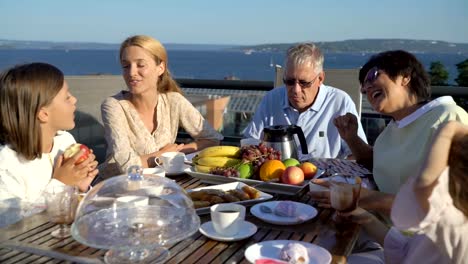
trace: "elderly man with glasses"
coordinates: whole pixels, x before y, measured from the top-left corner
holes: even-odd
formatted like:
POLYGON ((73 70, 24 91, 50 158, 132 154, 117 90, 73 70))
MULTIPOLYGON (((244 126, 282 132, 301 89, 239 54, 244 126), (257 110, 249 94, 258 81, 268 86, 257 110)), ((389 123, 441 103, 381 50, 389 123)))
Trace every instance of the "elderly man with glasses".
MULTIPOLYGON (((288 49, 285 64, 285 70, 283 80, 285 86, 276 88, 266 94, 259 106, 251 122, 243 133, 245 138, 263 139, 263 128, 276 125, 296 125, 302 127, 308 146, 308 156, 303 155, 299 150, 298 157, 302 160, 312 157, 333 158, 347 158, 351 152, 345 141, 340 136, 337 129, 333 123, 334 118, 349 113, 358 116, 355 105, 350 97, 346 92, 330 86, 324 85, 325 74, 323 70, 324 57, 319 48, 314 43, 302 43, 288 49)), ((367 143, 366 137, 360 123, 357 134, 367 143)))

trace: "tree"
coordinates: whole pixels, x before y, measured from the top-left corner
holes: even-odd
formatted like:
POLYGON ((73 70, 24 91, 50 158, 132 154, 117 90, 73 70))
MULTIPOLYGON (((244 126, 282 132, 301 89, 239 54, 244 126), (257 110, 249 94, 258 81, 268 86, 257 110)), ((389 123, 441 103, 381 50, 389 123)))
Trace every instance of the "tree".
POLYGON ((447 86, 447 82, 449 75, 448 71, 446 70, 444 65, 439 61, 434 61, 436 62, 431 62, 430 69, 429 73, 431 81, 431 85, 446 86, 447 86))
POLYGON ((468 87, 468 59, 465 60, 457 64, 456 65, 456 66, 458 70, 458 77, 454 80, 457 82, 458 86, 461 86, 468 87))

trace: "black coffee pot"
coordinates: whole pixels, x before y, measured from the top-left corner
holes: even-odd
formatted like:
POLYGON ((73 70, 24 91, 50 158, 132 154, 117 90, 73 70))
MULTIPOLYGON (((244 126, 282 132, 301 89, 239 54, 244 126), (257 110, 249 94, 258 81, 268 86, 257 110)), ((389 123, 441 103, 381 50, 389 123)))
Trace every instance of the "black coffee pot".
POLYGON ((281 151, 281 158, 282 160, 290 158, 298 159, 297 150, 297 145, 294 138, 294 134, 298 135, 299 140, 303 154, 308 154, 308 149, 305 137, 301 127, 294 125, 278 125, 264 128, 263 133, 263 141, 266 146, 271 147, 276 150, 281 151))

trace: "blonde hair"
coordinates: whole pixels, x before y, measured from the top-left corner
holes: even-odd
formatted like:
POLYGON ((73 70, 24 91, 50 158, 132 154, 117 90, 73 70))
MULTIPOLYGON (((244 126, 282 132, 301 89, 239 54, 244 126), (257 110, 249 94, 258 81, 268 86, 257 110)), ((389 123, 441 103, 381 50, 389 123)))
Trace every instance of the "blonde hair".
POLYGON ((466 188, 468 185, 468 135, 463 136, 457 136, 453 139, 450 150, 448 164, 450 168, 449 173, 449 191, 454 203, 455 207, 462 211, 467 218, 468 216, 468 189, 466 188))
POLYGON ((0 117, 1 121, 0 130, 0 138, 1 144, 7 144, 20 155, 29 160, 41 157, 42 153, 41 128, 37 115, 40 109, 50 104, 62 88, 64 83, 64 77, 62 72, 57 68, 49 64, 43 63, 33 63, 16 66, 6 70, 0 74, 0 117))
POLYGON ((168 58, 166 50, 162 44, 157 40, 149 36, 143 35, 136 35, 126 38, 128 39, 124 40, 120 47, 120 52, 119 56, 120 62, 122 59, 122 55, 124 51, 127 47, 136 46, 142 48, 148 52, 152 55, 157 66, 164 62, 165 69, 164 73, 159 77, 158 92, 162 93, 173 92, 177 92, 182 94, 182 91, 178 85, 172 77, 170 72, 167 66, 168 62, 168 58))
POLYGON ((313 43, 300 43, 294 46, 293 46, 288 49, 285 64, 286 68, 289 62, 297 66, 309 62, 314 66, 314 70, 317 74, 323 71, 324 56, 318 46, 313 43))

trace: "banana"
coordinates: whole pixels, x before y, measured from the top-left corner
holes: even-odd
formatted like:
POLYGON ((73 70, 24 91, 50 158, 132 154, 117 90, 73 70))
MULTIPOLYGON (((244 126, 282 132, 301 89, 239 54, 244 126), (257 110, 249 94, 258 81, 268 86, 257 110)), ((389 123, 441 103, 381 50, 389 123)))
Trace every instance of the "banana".
POLYGON ((196 164, 194 165, 195 171, 202 173, 210 173, 211 169, 212 169, 216 167, 206 166, 196 164))
POLYGON ((242 160, 238 159, 227 157, 202 157, 197 159, 195 163, 198 165, 213 167, 229 167, 238 165, 241 161, 242 160))
POLYGON ((227 157, 236 158, 240 157, 240 148, 235 146, 211 146, 213 147, 208 147, 199 152, 196 158, 196 159, 206 157, 227 157))

